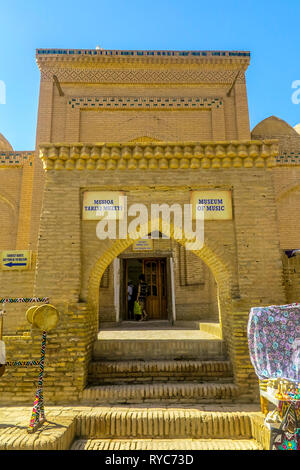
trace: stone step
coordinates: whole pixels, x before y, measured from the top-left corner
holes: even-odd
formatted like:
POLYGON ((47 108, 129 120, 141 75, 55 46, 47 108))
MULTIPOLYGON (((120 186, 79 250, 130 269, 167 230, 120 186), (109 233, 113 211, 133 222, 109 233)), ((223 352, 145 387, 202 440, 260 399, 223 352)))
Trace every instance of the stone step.
POLYGON ((74 441, 71 447, 71 450, 150 450, 263 450, 263 446, 253 439, 239 439, 235 440, 231 439, 166 439, 162 440, 156 439, 147 439, 149 440, 139 439, 79 439, 74 441))
POLYGON ((129 361, 95 361, 90 364, 88 382, 94 385, 120 383, 139 383, 159 381, 167 382, 183 381, 188 380, 188 382, 198 381, 196 382, 218 381, 227 382, 232 381, 232 375, 231 366, 229 361, 195 361, 190 360, 182 361, 178 360, 168 361, 166 360, 162 361, 144 361, 133 360, 129 361))
POLYGON ((178 383, 163 382, 161 383, 151 383, 137 384, 115 385, 89 386, 83 391, 82 402, 95 404, 104 403, 121 403, 162 402, 197 403, 201 402, 210 403, 233 403, 236 397, 238 389, 237 386, 231 383, 208 383, 202 384, 190 382, 178 383))
MULTIPOLYGON (((224 411, 224 406, 219 405, 220 411, 203 411, 199 409, 190 407, 185 408, 176 406, 169 408, 145 407, 117 406, 101 406, 91 408, 89 412, 83 412, 78 416, 75 433, 78 438, 91 439, 154 439, 243 439, 251 439, 256 437, 255 429, 264 424, 264 416, 256 411, 224 411), (256 419, 260 422, 253 426, 256 419)), ((236 405, 227 405, 227 410, 236 405)))
MULTIPOLYGON (((94 360, 185 360, 225 360, 226 350, 224 341, 217 338, 211 335, 202 333, 203 339, 163 339, 161 334, 156 334, 156 339, 139 338, 135 336, 135 339, 116 339, 112 338, 106 339, 102 330, 103 337, 95 341, 93 347, 93 356, 94 360)), ((196 332, 199 336, 201 332, 196 332)))

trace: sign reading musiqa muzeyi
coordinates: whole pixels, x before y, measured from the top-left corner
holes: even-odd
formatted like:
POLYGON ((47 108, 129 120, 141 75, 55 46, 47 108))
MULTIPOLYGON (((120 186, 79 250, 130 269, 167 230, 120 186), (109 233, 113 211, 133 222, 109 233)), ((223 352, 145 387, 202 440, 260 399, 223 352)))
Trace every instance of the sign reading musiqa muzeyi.
POLYGON ((122 219, 124 215, 124 208, 120 199, 124 194, 123 192, 111 191, 85 191, 83 194, 82 219, 85 220, 101 220, 104 216, 108 219, 122 219))
POLYGON ((191 200, 193 215, 193 219, 201 218, 203 213, 205 220, 232 220, 232 195, 231 191, 227 190, 207 190, 203 191, 191 191, 191 200))

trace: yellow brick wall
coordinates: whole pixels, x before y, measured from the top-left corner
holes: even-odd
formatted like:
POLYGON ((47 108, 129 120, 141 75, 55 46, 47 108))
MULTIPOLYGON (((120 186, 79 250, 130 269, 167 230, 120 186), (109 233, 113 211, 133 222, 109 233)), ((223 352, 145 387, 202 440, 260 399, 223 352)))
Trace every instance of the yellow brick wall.
MULTIPOLYGON (((256 380, 249 359, 246 332, 248 314, 251 306, 284 303, 286 299, 283 285, 281 256, 272 179, 272 171, 262 169, 222 170, 222 186, 233 189, 233 209, 234 217, 232 221, 207 221, 205 228, 205 239, 206 247, 203 252, 203 258, 215 274, 220 288, 219 294, 224 338, 234 367, 235 381, 241 388, 244 399, 249 398, 256 386, 256 380)), ((100 241, 96 239, 96 222, 81 221, 81 203, 80 190, 99 188, 99 175, 97 171, 69 172, 51 172, 47 174, 38 251, 38 260, 35 283, 35 295, 49 296, 52 304, 63 305, 61 331, 57 333, 64 346, 64 334, 78 335, 84 317, 63 313, 68 305, 89 301, 88 290, 90 282, 94 282, 98 291, 101 275, 97 280, 91 277, 93 266, 101 257, 107 265, 111 263, 112 257, 124 250, 109 252, 115 243, 111 241, 100 241)), ((201 172, 175 170, 164 174, 164 189, 159 187, 161 171, 133 171, 124 173, 117 171, 101 173, 101 189, 127 189, 129 202, 145 202, 188 203, 190 190, 202 187, 220 187, 220 172, 212 170, 201 172), (168 187, 172 187, 174 191, 168 191, 168 187), (155 181, 158 186, 152 188, 155 181), (189 186, 185 186, 188 178, 189 186)), ((91 321, 90 339, 85 344, 90 345, 97 330, 98 314, 93 309, 89 312, 91 321)))
POLYGON ((278 167, 273 170, 274 187, 277 204, 278 221, 280 236, 280 245, 283 250, 296 249, 300 248, 300 219, 298 215, 300 208, 300 186, 299 182, 300 172, 300 167, 296 166, 290 167, 278 167))
POLYGON ((37 123, 36 140, 36 146, 37 150, 35 158, 34 167, 32 201, 30 241, 30 248, 34 250, 37 248, 38 238, 39 225, 42 203, 44 188, 44 181, 45 177, 41 162, 39 158, 38 150, 38 146, 40 142, 51 140, 52 104, 53 106, 53 83, 41 81, 40 86, 39 102, 37 123))
MULTIPOLYGON (((1 298, 30 298, 33 294, 34 280, 36 264, 36 253, 32 253, 31 268, 25 271, 0 271, 1 298)), ((26 310, 33 304, 29 303, 5 303, 6 315, 4 319, 4 328, 3 330, 5 335, 14 335, 17 331, 28 330, 29 325, 25 317, 26 310)))
POLYGON ((16 249, 26 249, 30 247, 30 237, 31 221, 32 211, 31 213, 32 204, 33 184, 34 168, 33 166, 34 162, 29 162, 24 164, 22 170, 22 178, 20 192, 20 204, 18 222, 17 232, 16 249))
POLYGON ((118 129, 118 141, 125 142, 146 135, 155 137, 163 141, 183 141, 212 140, 211 115, 210 111, 190 111, 192 112, 179 111, 133 112, 118 111, 108 112, 82 112, 80 116, 80 141, 85 142, 112 141, 116 138, 114 126, 116 125, 118 129))
POLYGON ((18 213, 13 205, 9 204, 6 199, 3 199, 0 195, 0 209, 1 217, 0 240, 0 250, 10 249, 14 249, 16 243, 17 221, 17 217, 18 213))
MULTIPOLYGON (((36 145, 42 142, 115 141, 131 140, 145 135, 160 140, 217 140, 250 139, 247 97, 244 76, 245 64, 216 62, 201 64, 196 61, 189 63, 168 61, 157 63, 148 58, 145 62, 134 61, 129 63, 125 57, 121 60, 98 64, 68 63, 61 62, 58 70, 56 64, 46 64, 42 66, 37 126, 36 145), (167 97, 188 99, 192 97, 201 97, 206 99, 221 98, 223 103, 221 109, 197 111, 185 111, 182 107, 181 111, 155 112, 143 111, 139 112, 125 111, 112 113, 107 110, 88 112, 71 108, 69 101, 75 97, 95 98, 96 97, 167 97), (111 75, 111 80, 95 80, 95 73, 106 71, 111 75), (52 78, 54 73, 58 76, 64 96, 60 96, 52 78), (239 69, 240 75, 230 95, 226 96, 239 69), (197 77, 196 82, 190 77, 191 73, 202 73, 203 79, 197 77), (171 73, 169 82, 160 78, 160 74, 171 73), (125 72, 126 79, 123 84, 117 76, 121 72, 125 72), (158 73, 157 78, 153 79, 153 73, 158 73)), ((31 224, 30 247, 36 249, 38 237, 39 223, 44 187, 44 173, 37 153, 34 169, 31 224)))
POLYGON ((51 95, 53 99, 53 108, 49 110, 51 126, 51 142, 77 142, 128 141, 138 136, 149 135, 165 141, 184 140, 223 140, 242 139, 246 140, 250 138, 247 97, 244 84, 236 85, 236 93, 227 98, 228 86, 188 85, 177 86, 171 83, 168 87, 160 85, 129 85, 125 86, 73 84, 75 85, 60 83, 65 96, 60 96, 57 89, 51 89, 51 95), (101 109, 74 105, 74 110, 69 103, 80 97, 88 98, 93 101, 97 98, 155 97, 183 98, 188 105, 189 98, 201 98, 208 99, 220 98, 222 105, 219 109, 210 105, 198 110, 190 106, 188 110, 181 103, 180 108, 172 110, 160 107, 154 110, 149 110, 144 107, 140 110, 134 110, 129 107, 111 111, 108 107, 101 109), (115 126, 119 127, 117 135, 115 126))
MULTIPOLYGON (((273 116, 259 124, 253 131, 253 138, 277 138, 279 142, 279 153, 277 166, 272 171, 274 192, 276 203, 277 220, 279 233, 279 241, 282 252, 285 250, 300 249, 300 218, 298 215, 300 208, 300 187, 299 183, 300 169, 299 163, 300 151, 300 136, 285 122, 273 116), (265 128, 265 135, 262 133, 265 128)), ((288 302, 299 301, 299 268, 297 258, 288 259, 283 253, 282 259, 284 282, 288 302)))
POLYGON ((20 199, 20 192, 22 181, 22 168, 0 168, 0 191, 1 217, 0 240, 0 249, 15 249, 17 233, 20 199))
POLYGON ((295 302, 299 303, 300 299, 300 259, 299 255, 288 258, 283 252, 282 257, 283 261, 284 277, 284 282, 287 299, 288 302, 291 303, 295 302))

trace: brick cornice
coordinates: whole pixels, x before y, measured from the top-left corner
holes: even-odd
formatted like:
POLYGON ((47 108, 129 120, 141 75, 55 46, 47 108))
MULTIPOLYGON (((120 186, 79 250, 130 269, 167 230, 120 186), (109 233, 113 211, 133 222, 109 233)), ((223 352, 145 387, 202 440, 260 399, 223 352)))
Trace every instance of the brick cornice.
POLYGON ((104 171, 111 170, 158 170, 187 169, 191 170, 233 168, 271 168, 275 166, 278 153, 278 140, 265 140, 263 141, 231 141, 189 142, 169 142, 110 143, 49 143, 41 144, 39 156, 43 162, 43 166, 46 171, 53 170, 100 170, 104 171))
POLYGON ((39 67, 42 68, 51 64, 59 64, 59 66, 69 66, 76 63, 79 66, 85 66, 95 64, 156 64, 160 65, 165 64, 169 66, 173 64, 215 64, 237 67, 237 65, 241 68, 245 70, 249 64, 250 60, 250 51, 162 51, 155 50, 151 51, 135 50, 105 50, 65 49, 36 49, 36 59, 39 67))

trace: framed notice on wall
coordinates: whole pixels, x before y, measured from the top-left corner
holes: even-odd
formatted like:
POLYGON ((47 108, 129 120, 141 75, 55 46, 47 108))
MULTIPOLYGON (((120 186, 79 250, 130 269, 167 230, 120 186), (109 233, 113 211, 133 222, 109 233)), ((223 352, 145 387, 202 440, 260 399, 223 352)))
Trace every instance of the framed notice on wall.
POLYGON ((9 271, 16 270, 27 270, 31 268, 31 260, 32 252, 29 250, 11 250, 5 251, 0 252, 0 257, 1 269, 9 271))
POLYGON ((83 194, 82 217, 83 220, 100 220, 104 218, 111 219, 122 219, 124 215, 124 207, 122 199, 124 192, 110 191, 85 191, 83 194))
POLYGON ((191 191, 191 203, 192 207, 193 219, 201 218, 203 213, 205 220, 232 220, 232 192, 229 190, 205 190, 203 191, 191 191))
POLYGON ((132 247, 132 251, 152 251, 153 249, 153 239, 149 238, 141 238, 133 243, 132 247))

